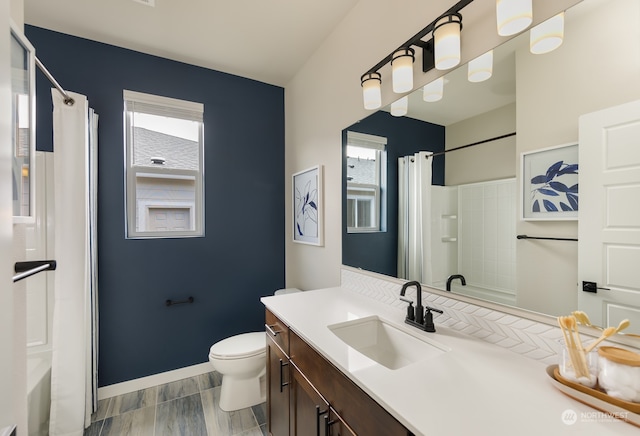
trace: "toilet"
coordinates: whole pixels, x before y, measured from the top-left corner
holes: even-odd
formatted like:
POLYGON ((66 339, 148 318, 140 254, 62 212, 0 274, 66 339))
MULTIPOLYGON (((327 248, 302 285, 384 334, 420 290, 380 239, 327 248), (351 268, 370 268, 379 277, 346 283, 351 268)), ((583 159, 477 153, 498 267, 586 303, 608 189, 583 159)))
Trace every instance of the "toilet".
MULTIPOLYGON (((222 375, 221 393, 219 406, 224 411, 234 411, 262 403, 266 401, 266 389, 265 385, 266 369, 266 338, 265 331, 240 334, 224 339, 211 346, 209 354, 209 359, 214 369, 222 375)), ((297 292, 301 290, 294 288, 276 290, 275 295, 279 295, 297 292)))

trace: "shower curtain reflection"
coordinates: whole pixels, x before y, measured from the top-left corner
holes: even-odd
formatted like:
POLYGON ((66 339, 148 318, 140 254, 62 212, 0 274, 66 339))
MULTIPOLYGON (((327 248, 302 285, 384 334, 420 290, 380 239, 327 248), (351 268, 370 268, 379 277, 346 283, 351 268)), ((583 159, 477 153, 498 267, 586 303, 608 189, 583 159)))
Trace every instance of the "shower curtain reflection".
POLYGON ((432 152, 422 151, 413 155, 398 158, 398 277, 410 280, 416 280, 424 284, 432 284, 433 279, 432 268, 431 227, 432 161, 433 163, 432 152))

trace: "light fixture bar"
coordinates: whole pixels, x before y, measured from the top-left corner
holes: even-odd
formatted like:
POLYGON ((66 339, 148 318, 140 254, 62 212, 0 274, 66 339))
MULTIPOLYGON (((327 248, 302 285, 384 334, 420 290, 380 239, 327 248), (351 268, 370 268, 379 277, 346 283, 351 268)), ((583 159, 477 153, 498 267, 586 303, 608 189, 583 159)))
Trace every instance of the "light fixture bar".
MULTIPOLYGON (((424 50, 428 50, 430 44, 432 49, 432 40, 426 41, 422 41, 423 38, 434 30, 435 24, 442 18, 453 14, 457 14, 465 7, 470 4, 474 0, 461 0, 451 7, 410 39, 403 44, 402 44, 395 50, 367 71, 365 74, 376 72, 384 66, 392 61, 394 53, 401 49, 413 46, 421 47, 424 50)), ((434 67, 427 69, 424 68, 428 66, 423 60, 423 73, 434 67)))

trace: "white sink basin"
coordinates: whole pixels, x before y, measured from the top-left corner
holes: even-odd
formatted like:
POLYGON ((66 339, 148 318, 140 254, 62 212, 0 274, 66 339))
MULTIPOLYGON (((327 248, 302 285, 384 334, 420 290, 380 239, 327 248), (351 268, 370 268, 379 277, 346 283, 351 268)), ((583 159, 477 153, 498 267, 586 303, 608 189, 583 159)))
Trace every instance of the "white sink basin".
POLYGON ((392 370, 398 369, 413 363, 436 357, 451 350, 446 346, 400 329, 377 316, 371 316, 363 318, 334 324, 327 326, 331 331, 350 347, 378 363, 392 370))

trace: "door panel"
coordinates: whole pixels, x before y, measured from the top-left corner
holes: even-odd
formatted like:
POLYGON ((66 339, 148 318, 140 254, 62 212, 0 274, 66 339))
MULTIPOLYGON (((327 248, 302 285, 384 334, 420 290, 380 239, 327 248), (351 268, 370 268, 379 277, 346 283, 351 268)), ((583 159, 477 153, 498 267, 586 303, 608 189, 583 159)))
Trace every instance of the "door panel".
POLYGON ((640 100, 581 116, 579 124, 580 157, 579 162, 580 209, 579 218, 579 280, 597 282, 597 293, 584 292, 580 282, 578 300, 580 310, 587 312, 595 324, 607 326, 616 325, 624 318, 632 320, 628 332, 640 333, 640 240, 640 126, 640 100))
POLYGON ((9 21, 10 13, 9 0, 0 0, 0 31, 5 36, 0 39, 0 127, 0 266, 0 338, 0 431, 11 425, 20 424, 19 432, 26 434, 26 418, 24 426, 20 421, 26 414, 26 400, 23 404, 22 398, 26 398, 26 382, 23 376, 26 369, 17 367, 20 360, 18 350, 24 350, 25 346, 21 341, 26 335, 23 319, 19 317, 17 299, 13 297, 22 289, 16 290, 12 282, 13 262, 12 231, 13 227, 12 180, 11 112, 10 49, 10 26, 9 21))

